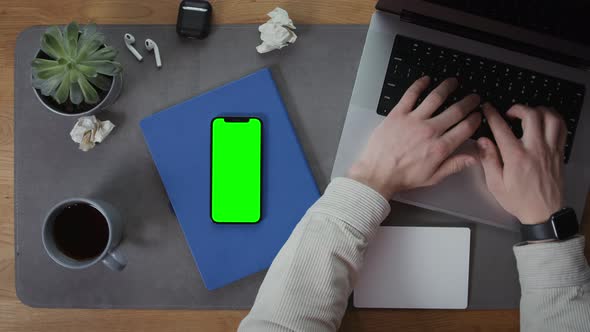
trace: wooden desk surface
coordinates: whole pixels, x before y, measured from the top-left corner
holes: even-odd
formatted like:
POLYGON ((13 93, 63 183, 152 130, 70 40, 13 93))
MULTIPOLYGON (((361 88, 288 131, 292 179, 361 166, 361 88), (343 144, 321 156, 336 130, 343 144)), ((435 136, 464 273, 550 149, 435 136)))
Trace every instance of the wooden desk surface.
MULTIPOLYGON (((80 23, 95 22, 101 24, 174 24, 176 19, 178 0, 3 0, 0 9, 0 235, 0 331, 89 331, 234 331, 248 311, 130 310, 76 310, 32 309, 22 304, 15 295, 14 258, 13 155, 13 103, 14 48, 17 34, 26 27, 34 25, 65 24, 74 19, 80 23)), ((410 310, 354 310, 345 316, 341 331, 518 331, 518 310, 488 311, 410 310)), ((371 0, 311 0, 299 1, 277 0, 213 0, 215 23, 258 23, 266 20, 265 14, 278 5, 287 10, 296 23, 368 24, 376 2, 371 0)))

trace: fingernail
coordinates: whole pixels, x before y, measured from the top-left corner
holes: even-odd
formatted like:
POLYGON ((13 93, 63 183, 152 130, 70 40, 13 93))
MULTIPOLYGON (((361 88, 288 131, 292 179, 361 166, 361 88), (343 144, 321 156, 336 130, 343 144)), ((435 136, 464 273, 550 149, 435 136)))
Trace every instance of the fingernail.
POLYGON ((478 140, 477 143, 477 144, 481 149, 485 149, 487 147, 486 142, 482 140, 478 140))
POLYGON ((469 167, 473 166, 476 162, 476 160, 474 159, 467 159, 465 162, 465 166, 468 167, 469 167))

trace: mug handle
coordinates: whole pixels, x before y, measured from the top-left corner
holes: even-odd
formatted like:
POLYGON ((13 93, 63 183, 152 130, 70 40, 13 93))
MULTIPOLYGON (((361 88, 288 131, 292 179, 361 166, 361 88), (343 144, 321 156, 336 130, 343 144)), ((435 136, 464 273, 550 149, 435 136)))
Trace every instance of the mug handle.
POLYGON ((117 248, 116 248, 111 251, 109 251, 102 261, 106 266, 114 271, 120 271, 124 269, 127 264, 127 260, 124 254, 117 248))

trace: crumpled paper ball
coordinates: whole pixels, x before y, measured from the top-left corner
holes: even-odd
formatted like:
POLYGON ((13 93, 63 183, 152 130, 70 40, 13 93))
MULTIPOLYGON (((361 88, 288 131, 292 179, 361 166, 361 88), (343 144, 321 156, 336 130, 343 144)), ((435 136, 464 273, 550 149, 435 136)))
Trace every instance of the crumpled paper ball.
POLYGON ((280 49, 295 42, 297 38, 296 34, 289 29, 296 29, 292 21, 289 17, 287 12, 278 7, 267 14, 270 18, 267 22, 261 25, 258 29, 261 34, 260 36, 262 43, 255 49, 260 53, 266 53, 276 49, 280 49))
POLYGON ((100 121, 94 116, 85 116, 78 119, 70 133, 71 138, 74 142, 79 143, 79 149, 85 152, 95 147, 96 143, 101 143, 111 132, 115 126, 111 121, 100 121))

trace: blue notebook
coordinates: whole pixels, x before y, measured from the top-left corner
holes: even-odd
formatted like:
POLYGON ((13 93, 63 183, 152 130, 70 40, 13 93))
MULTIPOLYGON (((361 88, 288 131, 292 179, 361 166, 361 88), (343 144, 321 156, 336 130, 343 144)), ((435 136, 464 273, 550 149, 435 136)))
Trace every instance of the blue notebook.
POLYGON ((212 290, 223 286, 269 267, 274 258, 308 208, 319 198, 319 192, 276 86, 268 69, 263 69, 243 78, 208 92, 141 120, 144 137, 172 204, 206 288, 212 290), (210 122, 215 116, 257 116, 263 121, 263 163, 262 220, 256 224, 214 224, 210 218, 210 122))

